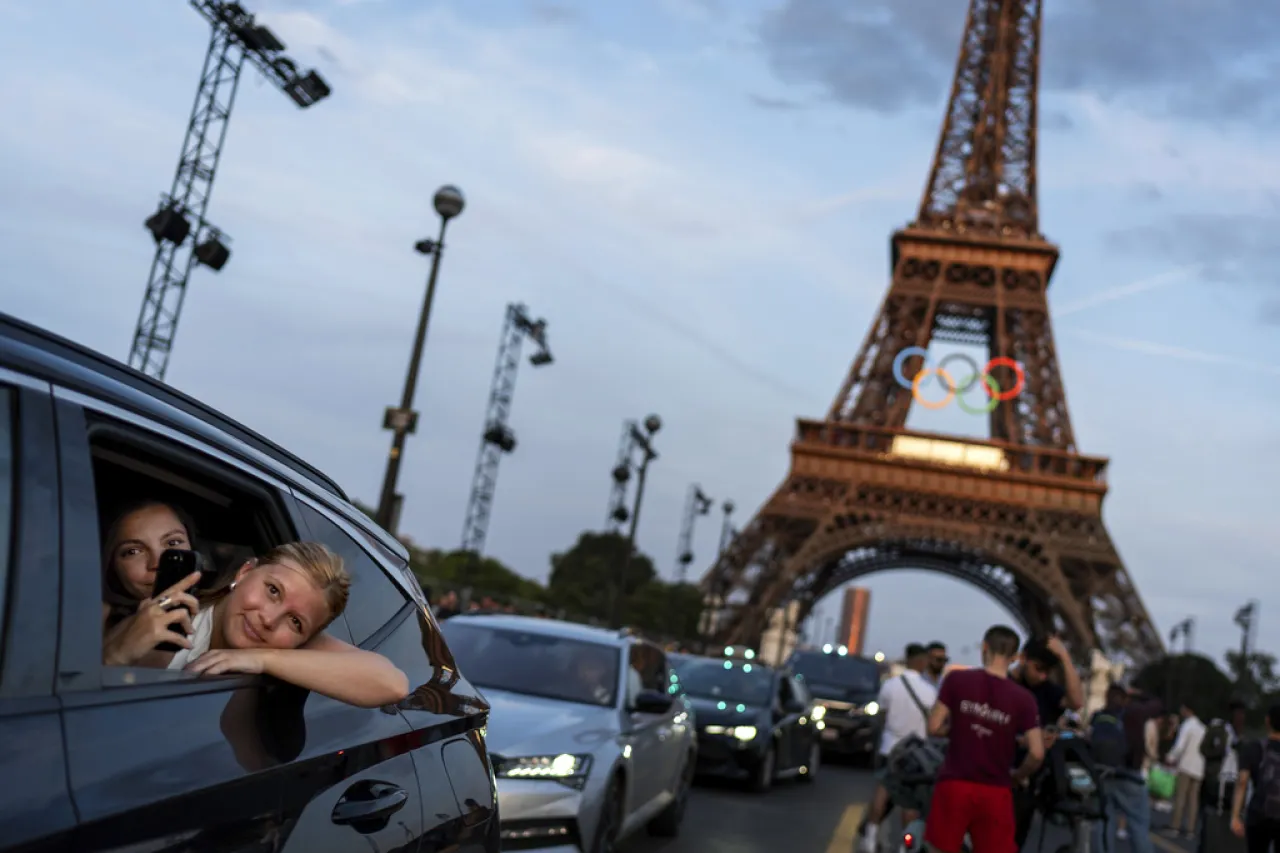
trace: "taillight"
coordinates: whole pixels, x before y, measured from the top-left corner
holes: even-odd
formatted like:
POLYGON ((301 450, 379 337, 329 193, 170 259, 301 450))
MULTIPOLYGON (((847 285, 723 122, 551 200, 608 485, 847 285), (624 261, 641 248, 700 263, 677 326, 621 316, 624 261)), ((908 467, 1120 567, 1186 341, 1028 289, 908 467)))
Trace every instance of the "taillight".
POLYGON ((913 849, 915 838, 913 834, 908 832, 903 835, 903 845, 905 849, 909 851, 913 849))

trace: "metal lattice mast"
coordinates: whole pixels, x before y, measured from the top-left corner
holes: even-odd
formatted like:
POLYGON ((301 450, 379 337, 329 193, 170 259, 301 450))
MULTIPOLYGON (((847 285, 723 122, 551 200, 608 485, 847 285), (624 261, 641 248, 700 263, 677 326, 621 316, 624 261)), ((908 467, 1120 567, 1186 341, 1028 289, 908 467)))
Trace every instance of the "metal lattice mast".
POLYGON ((166 372, 191 271, 200 262, 218 272, 231 256, 223 233, 207 220, 207 210, 242 70, 248 60, 301 107, 310 106, 330 93, 329 87, 313 70, 301 75, 293 61, 283 54, 284 45, 237 3, 191 0, 191 4, 211 25, 211 36, 172 187, 146 224, 157 244, 129 355, 129 365, 162 380, 166 372))
POLYGON ((714 501, 704 493, 697 483, 690 485, 682 518, 677 551, 677 576, 680 583, 685 582, 689 565, 693 560, 692 541, 696 517, 708 515, 714 501))
POLYGON ((620 534, 623 525, 631 515, 626 506, 627 487, 631 474, 631 463, 634 446, 633 436, 637 431, 636 421, 627 420, 623 425, 616 462, 611 474, 612 482, 605 526, 605 531, 620 534))
POLYGON ((508 425, 523 340, 528 337, 538 348, 530 357, 530 363, 536 367, 552 363, 552 356, 547 346, 545 320, 531 320, 524 306, 514 303, 507 306, 476 465, 464 525, 461 549, 478 557, 483 551, 489 523, 500 461, 503 454, 512 452, 516 446, 516 436, 508 425))

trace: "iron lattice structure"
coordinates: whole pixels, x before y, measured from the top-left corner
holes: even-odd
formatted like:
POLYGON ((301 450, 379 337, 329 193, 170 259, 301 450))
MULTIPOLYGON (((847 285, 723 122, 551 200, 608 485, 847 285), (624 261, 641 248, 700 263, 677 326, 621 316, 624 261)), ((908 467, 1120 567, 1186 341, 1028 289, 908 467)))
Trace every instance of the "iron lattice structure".
POLYGON ((528 337, 538 348, 529 356, 533 366, 543 366, 553 362, 546 340, 546 320, 531 320, 524 305, 512 303, 507 306, 472 485, 465 518, 461 549, 478 557, 483 553, 496 487, 498 470, 503 454, 514 452, 516 445, 516 436, 508 425, 523 342, 528 337))
POLYGON ((1102 522, 1106 459, 1078 453, 1054 346, 1046 293, 1060 251, 1039 232, 1036 184, 1036 111, 1041 15, 1040 0, 971 0, 944 125, 916 221, 891 236, 892 284, 825 420, 799 420, 788 477, 732 542, 703 580, 716 640, 727 644, 758 643, 770 612, 792 597, 801 602, 803 619, 817 600, 846 581, 886 569, 919 568, 952 575, 988 592, 1033 632, 1058 631, 1081 659, 1094 647, 1136 665, 1163 653, 1163 644, 1102 522), (920 365, 919 356, 898 358, 906 347, 928 348, 931 340, 982 345, 998 363, 990 372, 999 390, 1020 385, 1013 364, 1024 374, 1022 391, 988 413, 991 440, 982 441, 908 430, 905 425, 913 394, 895 378, 895 365, 920 365))
POLYGON ((680 583, 685 583, 688 567, 695 558, 692 547, 694 529, 697 517, 709 515, 714 501, 704 493, 697 483, 690 485, 682 517, 677 550, 677 578, 680 583))
POLYGON ((207 220, 207 211, 242 70, 248 61, 302 108, 330 95, 329 86, 313 71, 300 74, 294 61, 283 55, 284 46, 237 3, 214 0, 190 0, 192 7, 210 23, 211 36, 170 193, 162 197, 157 214, 147 221, 156 239, 156 248, 128 359, 130 366, 164 380, 191 272, 201 259, 219 269, 229 256, 224 235, 207 220), (220 259, 199 258, 198 246, 221 246, 224 253, 220 259), (163 237, 160 232, 167 226, 174 226, 180 218, 183 226, 163 237))

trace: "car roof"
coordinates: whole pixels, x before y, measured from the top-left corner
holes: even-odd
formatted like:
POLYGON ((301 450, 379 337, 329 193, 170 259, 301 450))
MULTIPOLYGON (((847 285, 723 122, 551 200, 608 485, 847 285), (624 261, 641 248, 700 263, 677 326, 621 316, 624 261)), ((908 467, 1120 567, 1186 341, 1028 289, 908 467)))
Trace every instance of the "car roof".
MULTIPOLYGON (((337 482, 296 455, 208 405, 160 381, 99 352, 0 311, 0 364, 144 416, 192 436, 253 464, 236 442, 269 460, 310 491, 327 494, 349 503, 349 498, 337 482)), ((408 558, 404 545, 375 525, 360 518, 361 526, 400 556, 408 558)))
POLYGON ((559 620, 508 614, 459 614, 448 619, 446 623, 470 624, 499 629, 524 631, 563 638, 621 647, 640 640, 636 637, 613 630, 559 620))

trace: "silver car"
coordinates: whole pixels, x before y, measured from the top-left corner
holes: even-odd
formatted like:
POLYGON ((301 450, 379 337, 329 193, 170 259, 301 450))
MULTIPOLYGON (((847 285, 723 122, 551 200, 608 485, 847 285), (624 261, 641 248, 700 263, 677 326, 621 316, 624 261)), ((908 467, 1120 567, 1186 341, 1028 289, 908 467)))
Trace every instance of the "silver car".
POLYGON ((654 835, 676 836, 681 824, 696 763, 697 744, 690 705, 680 694, 661 648, 627 634, 558 621, 505 615, 469 615, 450 618, 441 627, 459 668, 491 704, 487 741, 497 783, 504 849, 613 853, 620 840, 644 826, 654 835))

